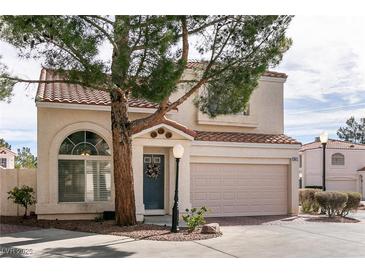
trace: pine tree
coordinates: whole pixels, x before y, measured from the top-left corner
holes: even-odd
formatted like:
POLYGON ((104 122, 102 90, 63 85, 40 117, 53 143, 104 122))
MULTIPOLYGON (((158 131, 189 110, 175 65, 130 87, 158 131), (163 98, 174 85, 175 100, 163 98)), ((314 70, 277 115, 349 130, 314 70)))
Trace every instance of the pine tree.
MULTIPOLYGON (((291 44, 291 40, 284 35, 293 16, 118 16, 0 16, 0 39, 13 45, 18 49, 21 57, 41 59, 45 67, 52 68, 63 74, 65 79, 61 82, 78 84, 98 90, 109 91, 111 99, 111 118, 113 145, 116 222, 121 225, 132 225, 136 223, 134 190, 133 183, 131 138, 133 134, 160 123, 166 113, 177 107, 204 86, 206 91, 196 100, 197 107, 203 112, 213 117, 221 114, 236 113, 243 111, 251 93, 257 85, 260 77, 269 67, 277 65, 291 44), (131 96, 145 99, 159 104, 158 109, 147 117, 131 121, 128 114, 128 100, 131 96), (201 54, 202 64, 195 80, 184 80, 182 76, 187 64, 191 47, 201 54), (106 43, 112 47, 112 53, 109 60, 100 59, 99 48, 106 43), (170 95, 176 91, 178 85, 184 85, 186 93, 174 101, 169 103, 170 95)), ((46 81, 22 79, 15 75, 11 75, 3 64, 0 68, 0 90, 6 95, 10 95, 12 87, 17 83, 47 83, 56 81, 46 81)))

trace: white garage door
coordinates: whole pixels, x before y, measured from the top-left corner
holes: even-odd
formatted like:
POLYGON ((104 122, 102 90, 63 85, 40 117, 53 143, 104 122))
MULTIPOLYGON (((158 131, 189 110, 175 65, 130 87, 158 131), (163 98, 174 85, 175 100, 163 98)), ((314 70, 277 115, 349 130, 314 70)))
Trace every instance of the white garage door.
POLYGON ((211 211, 211 216, 243 216, 266 215, 274 215, 287 214, 288 210, 287 195, 288 183, 288 169, 286 165, 261 165, 225 164, 195 163, 191 165, 191 201, 193 207, 207 206, 211 211))

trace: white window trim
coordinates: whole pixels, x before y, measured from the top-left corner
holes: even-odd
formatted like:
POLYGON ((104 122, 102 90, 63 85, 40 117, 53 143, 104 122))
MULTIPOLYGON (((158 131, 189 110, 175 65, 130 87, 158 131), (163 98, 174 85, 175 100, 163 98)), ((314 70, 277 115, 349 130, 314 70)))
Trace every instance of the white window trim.
MULTIPOLYGON (((49 202, 51 204, 59 204, 58 189, 59 184, 58 177, 58 162, 59 150, 62 143, 69 135, 77 131, 84 130, 88 131, 92 131, 101 136, 107 143, 110 149, 110 154, 113 155, 112 138, 112 132, 106 128, 104 126, 94 122, 79 122, 68 125, 60 130, 58 132, 54 137, 51 143, 49 150, 49 166, 48 179, 50 183, 49 188, 50 197, 49 202)), ((105 204, 112 205, 115 195, 115 188, 113 182, 111 185, 111 201, 106 201, 90 202, 88 203, 82 202, 82 204, 94 205, 98 204, 105 204)), ((113 168, 113 161, 111 161, 111 177, 112 183, 114 179, 113 168)), ((70 202, 66 204, 81 204, 78 202, 70 202)))
MULTIPOLYGON (((57 181, 57 203, 63 204, 78 203, 93 203, 104 202, 108 202, 111 200, 103 201, 90 201, 86 200, 87 186, 87 165, 86 161, 109 161, 111 166, 111 178, 113 181, 112 171, 113 173, 112 167, 113 169, 112 162, 112 156, 110 155, 82 155, 62 154, 58 154, 57 161, 57 178, 59 178, 59 168, 58 160, 82 160, 84 163, 84 196, 84 201, 82 202, 70 202, 60 201, 59 192, 59 179, 57 181)), ((95 131, 91 131, 101 137, 101 139, 105 141, 108 145, 109 146, 108 142, 100 135, 96 132, 95 131)), ((82 131, 86 132, 91 130, 81 130, 83 129, 73 132, 73 133, 81 131, 82 131)), ((60 145, 69 137, 69 135, 63 139, 63 140, 60 145)), ((110 186, 110 191, 112 191, 112 189, 110 186)))

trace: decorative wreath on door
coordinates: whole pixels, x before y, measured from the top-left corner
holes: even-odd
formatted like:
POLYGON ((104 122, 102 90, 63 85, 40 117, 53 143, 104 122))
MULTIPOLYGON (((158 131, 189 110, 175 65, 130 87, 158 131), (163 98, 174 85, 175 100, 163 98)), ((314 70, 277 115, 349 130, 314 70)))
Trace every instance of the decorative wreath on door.
POLYGON ((148 165, 147 163, 145 174, 150 178, 157 179, 158 175, 159 177, 160 171, 160 164, 156 163, 149 163, 148 165))

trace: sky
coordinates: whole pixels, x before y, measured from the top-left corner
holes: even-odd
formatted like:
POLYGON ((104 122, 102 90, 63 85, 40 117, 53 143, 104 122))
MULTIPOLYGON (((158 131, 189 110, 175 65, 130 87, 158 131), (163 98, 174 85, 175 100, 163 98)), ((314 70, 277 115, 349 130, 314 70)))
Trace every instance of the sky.
MULTIPOLYGON (((287 73, 288 77, 284 87, 284 122, 286 134, 304 143, 312 141, 322 131, 328 131, 330 138, 336 138, 336 132, 339 127, 344 125, 347 118, 354 116, 358 119, 365 116, 365 50, 365 36, 363 32, 365 25, 365 17, 321 16, 296 16, 289 27, 288 34, 293 40, 293 45, 285 55, 280 65, 273 70, 287 73)), ((36 154, 36 110, 34 99, 37 85, 29 85, 19 84, 14 89, 14 96, 10 104, 0 101, 0 136, 12 145, 13 151, 24 146, 30 147, 32 152, 36 154)), ((40 62, 18 59, 16 50, 9 45, 0 42, 0 53, 2 60, 16 75, 30 79, 38 79, 41 66, 40 62)), ((102 53, 107 55, 107 50, 102 53)))

